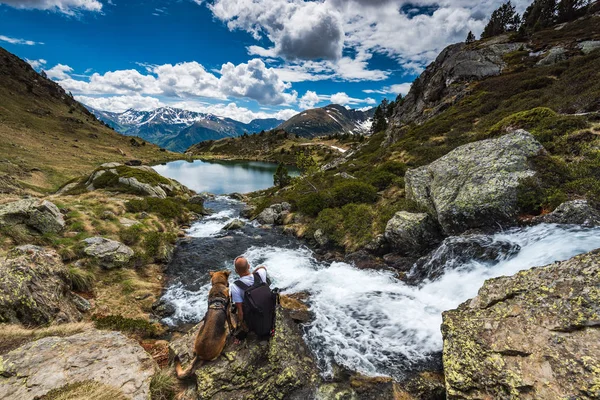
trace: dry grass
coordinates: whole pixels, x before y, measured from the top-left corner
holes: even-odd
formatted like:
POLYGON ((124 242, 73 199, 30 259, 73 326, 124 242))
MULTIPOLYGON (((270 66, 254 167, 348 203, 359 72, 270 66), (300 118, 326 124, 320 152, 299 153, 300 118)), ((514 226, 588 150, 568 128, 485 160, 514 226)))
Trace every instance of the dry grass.
POLYGON ((76 334, 92 328, 91 323, 69 323, 34 329, 28 329, 20 325, 10 324, 4 324, 0 325, 0 354, 4 354, 28 342, 34 341, 45 337, 56 336, 66 337, 76 334))
POLYGON ((53 390, 44 396, 42 396, 40 400, 125 400, 129 399, 118 389, 95 381, 84 381, 67 385, 61 388, 53 390))

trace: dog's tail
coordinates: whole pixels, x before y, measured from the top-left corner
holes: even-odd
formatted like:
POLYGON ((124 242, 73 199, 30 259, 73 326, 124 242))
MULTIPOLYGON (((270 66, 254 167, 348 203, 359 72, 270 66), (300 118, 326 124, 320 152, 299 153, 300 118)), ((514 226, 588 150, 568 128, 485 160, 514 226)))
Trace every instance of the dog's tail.
POLYGON ((204 361, 198 359, 198 356, 195 356, 186 370, 183 370, 181 364, 179 357, 176 357, 175 362, 175 366, 176 374, 178 379, 185 379, 191 376, 195 371, 199 367, 203 365, 204 361))

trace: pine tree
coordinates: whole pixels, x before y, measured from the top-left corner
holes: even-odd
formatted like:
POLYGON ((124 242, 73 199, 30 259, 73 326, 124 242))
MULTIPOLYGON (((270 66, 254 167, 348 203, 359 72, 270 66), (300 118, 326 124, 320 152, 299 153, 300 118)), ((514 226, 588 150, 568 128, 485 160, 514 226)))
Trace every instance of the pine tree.
POLYGON ((493 12, 491 17, 481 36, 482 39, 488 38, 509 32, 516 31, 519 27, 521 19, 514 6, 509 0, 493 12))
POLYGON ((534 0, 534 2, 528 7, 523 15, 523 22, 521 28, 521 32, 526 33, 530 33, 538 31, 553 25, 555 22, 557 5, 555 0, 534 0))
POLYGON ((280 163, 274 175, 274 185, 280 188, 282 188, 290 184, 291 182, 291 178, 289 175, 287 168, 281 163, 280 163))
POLYGON ((560 0, 557 7, 557 22, 559 23, 568 22, 578 18, 581 13, 583 7, 586 5, 587 1, 583 0, 560 0))
POLYGON ((376 108, 373 119, 373 124, 371 129, 373 133, 377 133, 383 131, 387 128, 387 121, 386 121, 384 108, 380 105, 376 108))
POLYGON ((472 31, 469 31, 469 32, 466 39, 466 43, 469 44, 475 42, 476 38, 472 31))

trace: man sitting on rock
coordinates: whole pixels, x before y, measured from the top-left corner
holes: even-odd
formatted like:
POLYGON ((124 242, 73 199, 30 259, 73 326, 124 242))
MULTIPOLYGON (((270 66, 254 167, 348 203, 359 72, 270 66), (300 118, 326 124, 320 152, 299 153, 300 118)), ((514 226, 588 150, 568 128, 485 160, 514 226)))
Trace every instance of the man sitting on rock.
POLYGON ((267 338, 272 335, 274 331, 275 309, 277 295, 269 288, 270 282, 267 276, 267 272, 266 267, 260 266, 250 273, 251 267, 246 258, 242 257, 237 257, 234 262, 235 269, 240 278, 230 288, 231 296, 236 308, 238 326, 236 338, 243 339, 248 331, 253 332, 260 338, 267 338))

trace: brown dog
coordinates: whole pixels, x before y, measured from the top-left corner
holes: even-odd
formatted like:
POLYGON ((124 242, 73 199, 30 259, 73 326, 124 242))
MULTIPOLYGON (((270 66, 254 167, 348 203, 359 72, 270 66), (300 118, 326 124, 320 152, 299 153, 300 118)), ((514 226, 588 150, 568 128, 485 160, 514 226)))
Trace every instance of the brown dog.
POLYGON ((194 344, 194 357, 189 367, 184 371, 181 366, 179 359, 177 359, 175 367, 178 379, 184 379, 190 376, 199 367, 205 362, 215 360, 222 352, 226 344, 228 335, 226 323, 231 333, 233 331, 229 303, 229 288, 228 279, 231 271, 221 271, 219 272, 210 272, 212 287, 209 293, 208 300, 209 307, 203 319, 203 323, 198 332, 194 344))

